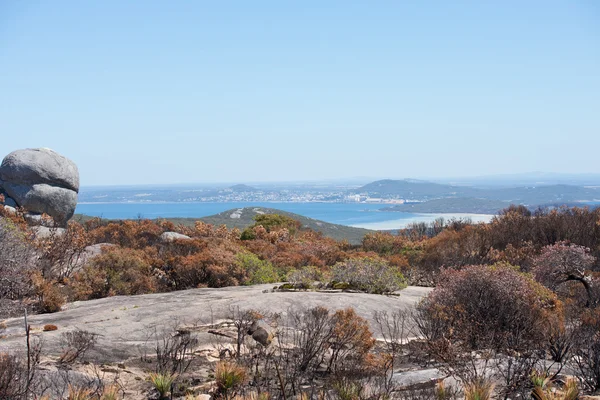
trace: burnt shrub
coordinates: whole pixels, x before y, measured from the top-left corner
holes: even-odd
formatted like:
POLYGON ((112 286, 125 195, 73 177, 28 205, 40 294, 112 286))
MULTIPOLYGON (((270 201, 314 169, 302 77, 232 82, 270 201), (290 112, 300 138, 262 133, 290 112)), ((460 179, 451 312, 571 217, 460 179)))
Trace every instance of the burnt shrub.
POLYGON ((237 260, 237 254, 243 250, 235 244, 222 239, 215 238, 211 238, 207 239, 206 246, 203 250, 185 257, 179 257, 174 263, 172 269, 169 273, 175 289, 186 289, 200 287, 213 287, 236 286, 247 280, 247 272, 237 260))
POLYGON ((76 330, 74 331, 69 331, 62 334, 63 351, 59 359, 59 363, 64 364, 70 364, 79 359, 82 359, 87 351, 94 347, 97 341, 97 334, 82 330, 76 330))
POLYGON ((18 300, 30 295, 32 291, 32 287, 29 275, 35 268, 35 249, 28 240, 26 233, 16 224, 12 221, 6 218, 0 217, 0 280, 2 283, 0 286, 0 299, 18 300))
POLYGON ((94 299, 117 295, 131 295, 155 292, 157 287, 156 281, 153 275, 149 257, 144 251, 114 246, 104 250, 102 254, 93 258, 82 270, 75 273, 71 282, 75 298, 80 299, 94 299))
POLYGON ((27 392, 26 387, 29 378, 25 362, 14 354, 0 353, 0 399, 18 399, 25 398, 27 392))
MULTIPOLYGON (((542 249, 541 254, 534 259, 534 264, 533 273, 536 279, 547 287, 556 292, 561 293, 567 297, 572 297, 567 283, 576 282, 580 284, 585 290, 586 296, 585 302, 588 307, 593 303, 597 303, 598 299, 594 299, 592 287, 593 286, 592 277, 590 271, 595 264, 596 258, 590 254, 590 249, 583 246, 576 245, 565 242, 560 242, 553 245, 546 246, 542 249)), ((573 292, 579 294, 580 290, 574 290, 573 292)))
POLYGON ((494 348, 500 350, 510 348, 514 349, 535 347, 534 343, 542 343, 546 335, 545 327, 549 326, 562 318, 562 304, 552 292, 535 281, 530 275, 519 272, 518 268, 504 263, 490 266, 469 266, 460 270, 446 269, 441 272, 438 286, 418 306, 420 328, 428 339, 433 340, 443 339, 462 344, 464 348, 470 350, 494 348))
POLYGON ((441 368, 467 385, 475 385, 493 378, 502 381, 501 393, 505 398, 513 398, 526 392, 530 384, 529 377, 538 361, 545 359, 551 327, 559 327, 564 323, 563 306, 555 294, 533 279, 531 275, 520 272, 518 268, 505 263, 488 266, 467 266, 460 270, 448 269, 442 270, 438 285, 416 308, 416 323, 426 340, 426 347, 432 356, 442 363, 441 368))

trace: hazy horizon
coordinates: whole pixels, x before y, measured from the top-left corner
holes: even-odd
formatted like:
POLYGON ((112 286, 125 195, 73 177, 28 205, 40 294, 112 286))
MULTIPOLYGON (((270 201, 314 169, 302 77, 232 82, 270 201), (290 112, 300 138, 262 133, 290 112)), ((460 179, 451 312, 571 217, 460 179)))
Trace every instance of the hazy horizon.
POLYGON ((480 182, 500 182, 508 184, 512 182, 518 182, 518 179, 534 180, 543 178, 537 174, 543 174, 548 180, 585 179, 597 179, 600 185, 600 173, 559 173, 535 171, 511 174, 482 175, 447 177, 423 177, 419 178, 409 177, 355 177, 327 178, 306 180, 238 181, 240 180, 222 181, 170 182, 142 183, 106 184, 91 184, 81 185, 85 188, 120 187, 158 187, 179 186, 183 187, 196 185, 201 186, 265 185, 306 184, 362 184, 380 180, 411 180, 436 183, 467 182, 467 181, 480 182))
POLYGON ((290 3, 270 1, 218 3, 119 2, 36 1, 0 3, 0 124, 3 135, 0 158, 17 148, 49 147, 72 159, 79 167, 82 186, 144 185, 177 184, 194 182, 217 183, 328 181, 361 177, 436 180, 546 171, 600 174, 597 154, 600 143, 600 4, 591 1, 471 2, 449 3, 444 1, 353 3, 339 1, 290 3))

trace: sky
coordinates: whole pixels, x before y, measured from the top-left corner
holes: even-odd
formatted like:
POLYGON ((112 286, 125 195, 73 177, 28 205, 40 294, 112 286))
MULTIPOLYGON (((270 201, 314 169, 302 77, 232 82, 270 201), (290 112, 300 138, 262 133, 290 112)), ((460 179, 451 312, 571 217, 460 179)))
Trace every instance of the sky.
POLYGON ((600 173, 600 3, 594 0, 548 1, 356 1, 348 0, 260 1, 122 1, 0 0, 0 157, 19 148, 50 147, 78 164, 82 185, 97 185, 324 180, 358 177, 401 178, 460 177, 540 171, 574 173, 600 173))

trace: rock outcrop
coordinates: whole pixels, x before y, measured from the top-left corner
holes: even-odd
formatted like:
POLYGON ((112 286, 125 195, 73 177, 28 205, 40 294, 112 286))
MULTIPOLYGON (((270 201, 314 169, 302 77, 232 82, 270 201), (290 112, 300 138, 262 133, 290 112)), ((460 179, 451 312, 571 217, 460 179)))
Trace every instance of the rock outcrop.
POLYGON ((271 343, 274 337, 274 329, 263 320, 257 320, 252 323, 247 332, 255 341, 266 347, 271 343))
POLYGON ((77 167, 74 162, 50 149, 39 148, 37 149, 24 149, 15 151, 6 156, 0 166, 0 192, 5 196, 5 205, 21 207, 30 213, 37 214, 45 213, 51 216, 57 225, 64 226, 74 213, 77 202, 77 196, 79 188, 79 175, 77 167))
POLYGON ((173 242, 179 240, 188 240, 192 239, 189 236, 175 232, 165 232, 160 235, 160 240, 165 243, 168 243, 173 242))

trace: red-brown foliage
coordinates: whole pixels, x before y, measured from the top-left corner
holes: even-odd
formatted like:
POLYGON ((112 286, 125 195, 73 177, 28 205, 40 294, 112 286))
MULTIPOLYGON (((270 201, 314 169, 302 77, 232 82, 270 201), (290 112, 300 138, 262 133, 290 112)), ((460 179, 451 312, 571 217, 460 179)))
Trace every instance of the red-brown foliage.
POLYGON ((151 259, 145 251, 115 246, 104 249, 102 254, 94 258, 80 271, 76 272, 70 281, 70 285, 74 291, 75 299, 91 299, 117 295, 130 295, 156 292, 158 285, 151 267, 151 259))
POLYGON ((243 283, 247 277, 245 271, 243 271, 236 261, 236 255, 242 250, 237 244, 223 239, 212 238, 197 243, 203 247, 200 251, 181 257, 177 257, 172 260, 172 264, 169 268, 169 276, 172 281, 175 288, 180 289, 192 288, 205 286, 212 287, 234 286, 243 283))
POLYGON ((535 281, 531 276, 521 273, 514 267, 504 263, 491 266, 467 266, 460 270, 448 269, 442 271, 438 285, 434 290, 418 307, 421 317, 422 328, 427 337, 433 340, 446 340, 463 344, 467 349, 497 348, 528 345, 534 342, 542 343, 545 336, 545 329, 562 319, 562 306, 556 295, 535 281))

